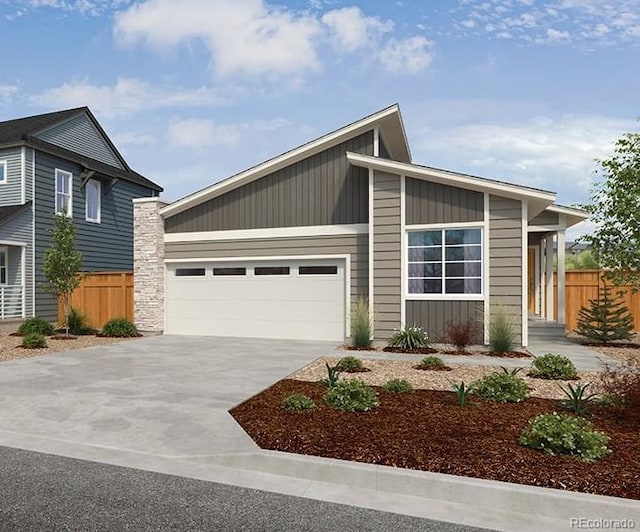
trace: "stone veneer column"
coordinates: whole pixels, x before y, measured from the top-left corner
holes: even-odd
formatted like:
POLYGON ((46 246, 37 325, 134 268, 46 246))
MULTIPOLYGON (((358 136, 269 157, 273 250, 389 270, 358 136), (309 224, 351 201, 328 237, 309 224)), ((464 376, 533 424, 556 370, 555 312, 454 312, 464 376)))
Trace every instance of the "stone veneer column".
POLYGON ((164 328, 164 302, 165 298, 164 287, 164 222, 158 211, 167 204, 158 198, 139 198, 133 199, 134 243, 134 321, 139 330, 149 332, 162 332, 164 328))

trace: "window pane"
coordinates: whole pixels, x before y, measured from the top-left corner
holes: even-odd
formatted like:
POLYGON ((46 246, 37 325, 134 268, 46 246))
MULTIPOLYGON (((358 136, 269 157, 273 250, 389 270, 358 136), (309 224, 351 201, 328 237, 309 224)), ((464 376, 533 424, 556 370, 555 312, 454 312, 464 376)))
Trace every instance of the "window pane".
POLYGON ((66 196, 62 194, 58 194, 56 197, 56 212, 62 212, 69 213, 68 205, 69 203, 69 198, 66 196))
POLYGON ((299 266, 299 275, 337 275, 337 266, 299 266))
POLYGON ((57 184, 57 188, 58 192, 61 192, 67 194, 69 193, 69 178, 67 174, 59 173, 56 174, 57 184))
POLYGON ((97 220, 99 213, 99 206, 100 198, 99 196, 100 186, 98 182, 91 180, 86 184, 86 215, 87 219, 92 220, 97 220))
POLYGON ((0 252, 0 267, 5 267, 6 265, 6 254, 3 250, 3 252, 0 252))
POLYGON ((442 231, 420 231, 416 232, 409 232, 409 246, 437 246, 441 245, 442 241, 442 231))
POLYGON ((445 260, 448 261, 479 260, 481 260, 482 256, 482 251, 481 246, 459 246, 455 247, 449 247, 445 248, 445 260))
POLYGON ((461 229, 459 230, 449 230, 445 231, 445 245, 470 244, 481 244, 481 229, 461 229))
POLYGON ((246 268, 242 267, 224 267, 220 268, 213 268, 213 276, 242 276, 246 275, 246 268))
POLYGON ((4 181, 6 177, 6 164, 0 164, 0 181, 4 181))
POLYGON ((2 267, 1 269, 0 267, 0 284, 7 284, 7 276, 6 278, 7 272, 6 267, 2 267))
POLYGON ((409 279, 408 283, 409 287, 409 293, 416 294, 442 293, 442 279, 409 279))
POLYGON ((447 277, 480 277, 482 274, 482 268, 481 263, 475 262, 474 263, 468 262, 454 262, 452 263, 447 263, 445 271, 447 277))
POLYGON ((256 276, 261 275, 289 275, 290 271, 290 267, 255 267, 254 272, 256 276))
POLYGON ((409 263, 409 277, 442 277, 442 265, 439 261, 438 263, 409 263))
POLYGON ((410 248, 408 253, 410 262, 437 261, 442 261, 442 247, 436 247, 434 248, 410 248))
POLYGON ((481 279, 447 279, 445 284, 446 288, 446 293, 451 294, 481 294, 481 279))
POLYGON ((186 276, 184 277, 195 276, 205 276, 205 268, 177 268, 175 271, 175 275, 178 277, 186 276))

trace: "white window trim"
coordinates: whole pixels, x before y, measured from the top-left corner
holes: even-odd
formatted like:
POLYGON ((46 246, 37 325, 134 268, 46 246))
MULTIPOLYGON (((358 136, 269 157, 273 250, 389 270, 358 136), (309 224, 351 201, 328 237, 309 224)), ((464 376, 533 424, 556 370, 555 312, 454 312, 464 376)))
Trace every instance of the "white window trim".
POLYGON ((9 258, 8 247, 6 246, 0 246, 0 254, 3 253, 5 254, 5 265, 4 267, 6 272, 5 275, 5 283, 1 283, 1 276, 0 279, 0 286, 6 286, 10 283, 8 283, 9 271, 9 258))
POLYGON ((8 165, 7 160, 0 160, 0 166, 3 167, 3 179, 0 179, 0 184, 6 184, 8 181, 8 165))
POLYGON ((85 220, 88 222, 100 224, 101 222, 101 204, 102 184, 99 180, 91 179, 86 182, 85 188, 85 220), (97 185, 97 217, 94 219, 89 217, 89 196, 87 192, 89 184, 93 184, 97 185))
POLYGON ((66 213, 67 217, 73 217, 73 173, 63 170, 55 168, 55 185, 54 208, 54 212, 57 214, 62 214, 57 209, 58 184, 58 175, 64 175, 69 181, 69 192, 68 209, 66 213))
MULTIPOLYGON (((486 236, 486 228, 484 222, 466 222, 462 223, 456 223, 407 225, 404 234, 404 240, 403 244, 407 258, 403 272, 404 279, 406 280, 403 292, 405 300, 423 300, 446 301, 484 301, 487 284, 485 262, 486 236), (482 268, 481 283, 481 289, 480 293, 468 294, 415 294, 409 292, 409 262, 408 258, 409 240, 409 232, 455 230, 458 229, 481 229, 482 268)), ((445 278, 443 269, 443 290, 445 278)))

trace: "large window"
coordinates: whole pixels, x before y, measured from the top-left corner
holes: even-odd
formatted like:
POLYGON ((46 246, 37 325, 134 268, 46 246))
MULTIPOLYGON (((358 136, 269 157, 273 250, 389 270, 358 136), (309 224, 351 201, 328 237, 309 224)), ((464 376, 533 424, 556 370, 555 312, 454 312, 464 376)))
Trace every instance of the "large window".
POLYGON ((72 217, 72 173, 57 169, 55 171, 55 213, 66 213, 67 216, 72 217))
POLYGON ((408 236, 408 293, 418 295, 482 295, 482 228, 461 228, 459 229, 445 229, 418 231, 409 231, 408 236))
POLYGON ((92 179, 87 182, 85 188, 85 196, 86 220, 90 222, 100 223, 101 213, 101 182, 92 179))

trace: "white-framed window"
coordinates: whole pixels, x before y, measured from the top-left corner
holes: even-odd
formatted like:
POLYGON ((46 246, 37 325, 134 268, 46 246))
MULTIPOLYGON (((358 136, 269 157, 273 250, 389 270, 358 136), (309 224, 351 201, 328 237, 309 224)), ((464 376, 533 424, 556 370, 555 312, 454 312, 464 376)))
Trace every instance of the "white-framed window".
POLYGON ((6 285, 8 282, 8 248, 5 246, 0 246, 0 285, 6 285))
POLYGON ((0 160, 0 184, 8 183, 7 182, 7 161, 5 160, 0 160))
POLYGON ((412 230, 407 232, 407 297, 419 299, 439 298, 464 299, 478 299, 483 296, 483 227, 465 227, 463 228, 437 228, 421 230, 412 230))
POLYGON ((85 188, 85 203, 86 221, 97 223, 101 223, 101 185, 100 181, 91 179, 87 181, 85 188))
POLYGON ((63 170, 55 169, 55 213, 66 213, 67 216, 72 217, 72 182, 73 174, 63 170))

